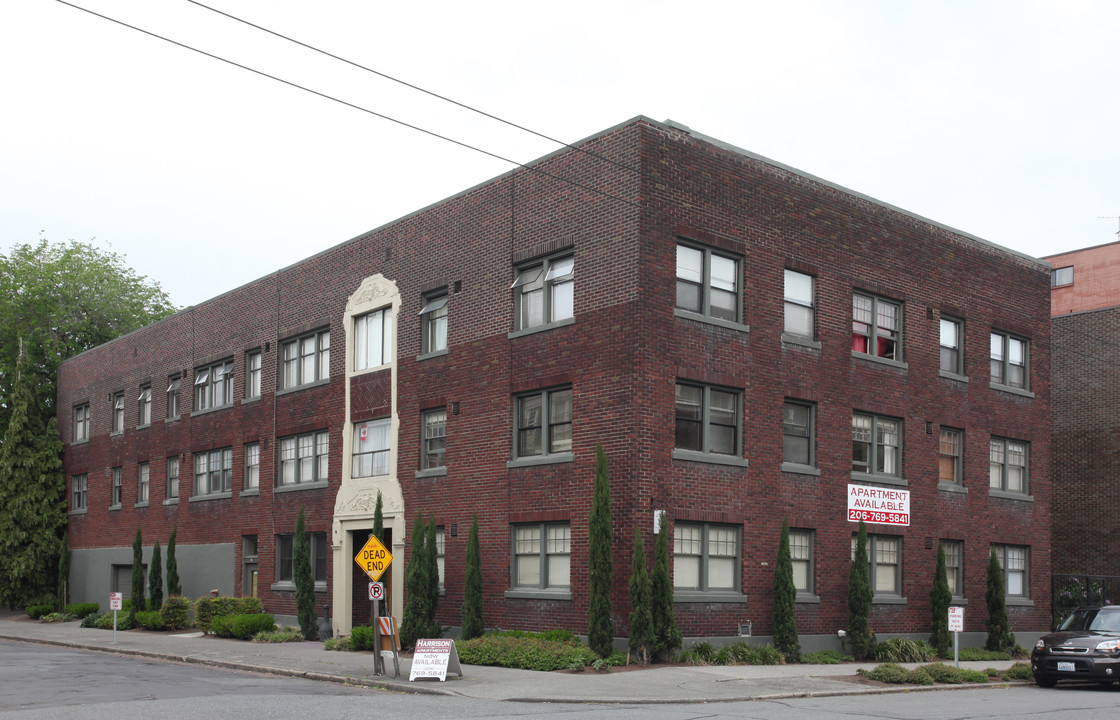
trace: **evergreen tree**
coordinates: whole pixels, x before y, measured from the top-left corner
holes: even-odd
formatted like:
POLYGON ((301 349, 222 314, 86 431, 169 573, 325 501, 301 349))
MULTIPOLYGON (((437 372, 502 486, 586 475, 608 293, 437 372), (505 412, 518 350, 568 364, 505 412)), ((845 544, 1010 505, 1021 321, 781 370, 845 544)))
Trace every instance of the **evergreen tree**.
POLYGON ((461 639, 468 640, 482 636, 485 630, 482 611, 483 601, 482 597, 483 583, 481 567, 481 560, 478 517, 475 513, 469 536, 466 554, 466 573, 464 589, 464 598, 462 610, 462 624, 461 639))
POLYGON ((145 610, 144 601, 145 574, 142 559, 142 540, 141 531, 138 527, 133 546, 133 557, 131 581, 131 600, 132 612, 137 612, 145 610))
POLYGON ((660 530, 655 547, 655 564, 651 582, 652 597, 651 610, 654 638, 653 650, 655 655, 669 661, 673 658, 675 650, 681 646, 683 638, 675 620, 673 609, 673 588, 668 569, 668 538, 669 530, 665 513, 661 513, 660 530))
POLYGON ((856 549, 850 568, 848 584, 848 608, 849 614, 847 636, 853 656, 858 660, 863 660, 870 656, 873 644, 871 636, 869 618, 873 595, 870 583, 868 564, 868 539, 865 525, 861 519, 859 526, 856 549))
POLYGON ((293 544, 293 575, 296 592, 297 615, 300 628, 306 640, 317 640, 319 635, 314 603, 314 579, 312 574, 310 558, 310 543, 305 530, 304 509, 302 505, 297 520, 293 544))
POLYGON ((59 555, 58 608, 61 612, 70 602, 70 591, 69 580, 71 564, 71 552, 68 545, 68 532, 64 531, 63 536, 60 542, 59 555))
POLYGON ((1009 628, 1009 619, 1006 611, 1004 578, 1000 561, 993 546, 987 568, 987 585, 985 597, 988 611, 986 649, 994 651, 1006 651, 1015 646, 1015 639, 1009 628))
POLYGON ((167 576, 167 591, 169 596, 182 596, 182 589, 180 583, 180 579, 177 570, 177 563, 175 554, 177 527, 174 526, 167 545, 167 558, 166 562, 167 576))
POLYGON ((149 596, 151 600, 151 607, 153 611, 157 611, 161 608, 163 601, 163 588, 162 567, 161 546, 157 539, 154 545, 151 558, 150 568, 148 581, 149 589, 149 596))
POLYGON ((773 637, 774 647, 783 653, 789 662, 797 662, 800 657, 799 637, 794 613, 796 605, 796 589, 793 578, 792 558, 790 549, 788 521, 782 520, 779 545, 773 580, 773 596, 774 600, 773 619, 773 637))
POLYGON ((613 577, 611 518, 611 505, 608 460, 600 443, 596 450, 596 473, 592 506, 589 519, 588 562, 589 583, 588 590, 589 607, 588 644, 601 658, 609 657, 613 651, 613 630, 612 607, 610 595, 613 577))
POLYGON ((932 633, 930 637, 930 644, 942 657, 946 657, 952 641, 948 626, 948 609, 952 601, 952 594, 950 590, 947 577, 945 553, 943 543, 939 542, 932 590, 930 596, 931 617, 932 633))
POLYGON ((60 542, 66 521, 65 483, 61 468, 62 445, 54 417, 45 417, 36 394, 36 376, 30 372, 28 355, 21 348, 14 377, 9 378, 0 373, 0 387, 11 388, 10 396, 0 398, 0 409, 6 411, 9 421, 3 429, 3 439, 0 445, 0 606, 24 606, 42 602, 56 596, 60 542))
POLYGON ((440 585, 438 561, 437 528, 434 514, 429 520, 425 545, 425 575, 428 581, 426 587, 427 595, 424 634, 419 637, 425 638, 438 638, 442 636, 442 628, 436 619, 440 594, 440 585))
POLYGON ((645 664, 651 661, 651 649, 655 646, 653 623, 651 611, 652 595, 650 576, 647 571, 647 561, 640 529, 635 527, 635 541, 631 576, 629 584, 631 608, 629 637, 628 642, 630 650, 638 663, 645 664))
MULTIPOLYGON (((381 491, 378 489, 375 506, 373 524, 371 535, 375 537, 385 545, 383 519, 383 504, 381 491)), ((375 607, 384 616, 389 615, 388 599, 387 597, 384 603, 375 603, 371 602, 370 613, 370 626, 372 627, 376 621, 375 614, 375 607)))
POLYGON ((413 526, 411 547, 405 574, 405 588, 406 596, 404 614, 399 632, 402 649, 414 647, 416 640, 425 637, 428 613, 427 605, 429 601, 428 588, 431 582, 427 572, 427 564, 425 560, 427 534, 422 516, 418 510, 413 526))

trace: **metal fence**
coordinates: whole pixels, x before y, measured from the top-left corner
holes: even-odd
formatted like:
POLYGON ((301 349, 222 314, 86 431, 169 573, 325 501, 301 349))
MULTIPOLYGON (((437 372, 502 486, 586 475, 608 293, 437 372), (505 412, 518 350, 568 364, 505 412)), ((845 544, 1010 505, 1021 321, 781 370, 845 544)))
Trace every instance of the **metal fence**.
POLYGON ((1073 610, 1082 605, 1106 605, 1120 602, 1120 576, 1105 576, 1056 574, 1052 578, 1052 625, 1056 628, 1073 610))

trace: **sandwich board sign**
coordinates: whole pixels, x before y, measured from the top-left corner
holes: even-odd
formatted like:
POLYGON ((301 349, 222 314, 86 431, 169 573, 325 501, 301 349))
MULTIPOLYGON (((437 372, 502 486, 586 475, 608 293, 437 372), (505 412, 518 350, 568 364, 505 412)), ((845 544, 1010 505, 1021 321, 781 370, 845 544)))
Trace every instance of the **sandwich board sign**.
POLYGON ((394 558, 377 537, 372 533, 368 540, 355 557, 355 561, 358 565, 369 577, 374 582, 378 582, 394 558))
POLYGON ((433 678, 445 682, 448 671, 458 672, 459 677, 463 676, 454 641, 450 639, 417 639, 415 647, 409 681, 411 682, 419 678, 433 678))

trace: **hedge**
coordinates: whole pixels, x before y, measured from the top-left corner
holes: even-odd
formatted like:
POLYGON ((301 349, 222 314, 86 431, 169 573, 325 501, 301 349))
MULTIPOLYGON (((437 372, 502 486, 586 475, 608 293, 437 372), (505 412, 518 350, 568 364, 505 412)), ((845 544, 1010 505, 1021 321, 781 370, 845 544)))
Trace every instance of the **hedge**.
POLYGON ((171 629, 175 630, 187 627, 189 611, 192 603, 186 598, 179 596, 169 596, 164 602, 159 611, 163 625, 167 629, 171 629))
POLYGON ((73 603, 65 607, 64 612, 68 613, 76 618, 84 618, 89 615, 94 614, 99 612, 99 603, 73 603))
POLYGON ((133 614, 134 622, 145 629, 155 631, 161 631, 165 628, 160 612, 156 611, 141 611, 133 614))
POLYGON ((210 625, 211 630, 220 637, 250 640, 258 633, 276 630, 276 626, 274 618, 271 614, 263 613, 232 615, 222 615, 211 618, 210 625))
POLYGON ((215 597, 204 596, 195 601, 195 624, 197 628, 205 633, 210 632, 212 619, 219 616, 230 616, 256 614, 263 613, 263 602, 258 598, 215 597))

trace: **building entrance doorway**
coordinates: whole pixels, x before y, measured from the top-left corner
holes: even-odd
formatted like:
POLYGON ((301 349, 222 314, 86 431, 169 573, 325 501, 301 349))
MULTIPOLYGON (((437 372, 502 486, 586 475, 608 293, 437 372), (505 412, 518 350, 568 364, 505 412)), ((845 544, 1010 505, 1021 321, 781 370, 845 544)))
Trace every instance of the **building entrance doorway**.
MULTIPOLYGON (((372 602, 368 597, 368 587, 370 580, 368 576, 355 562, 351 562, 352 590, 352 614, 351 618, 352 626, 370 626, 372 621, 372 602)), ((396 608, 388 608, 388 599, 392 597, 392 584, 393 568, 391 567, 382 575, 380 580, 385 586, 385 600, 381 601, 382 616, 390 614, 389 609, 396 616, 400 616, 400 610, 396 608)), ((366 530, 351 531, 352 546, 356 553, 368 541, 371 531, 366 530)), ((382 542, 388 548, 392 548, 392 528, 386 528, 383 533, 382 542)), ((401 560, 394 559, 394 563, 401 560)))

